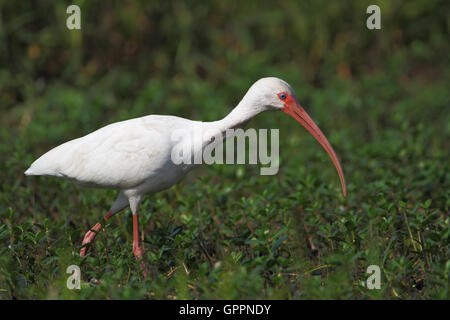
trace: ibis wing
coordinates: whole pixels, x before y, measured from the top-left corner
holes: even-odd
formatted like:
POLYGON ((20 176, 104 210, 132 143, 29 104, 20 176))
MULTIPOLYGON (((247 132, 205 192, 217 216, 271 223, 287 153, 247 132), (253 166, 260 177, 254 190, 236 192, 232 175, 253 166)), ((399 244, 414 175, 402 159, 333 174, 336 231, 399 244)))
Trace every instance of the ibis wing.
MULTIPOLYGON (((174 123, 165 117, 157 116, 149 116, 116 123, 109 125, 80 138, 69 141, 51 150, 35 161, 25 173, 29 175, 45 175, 69 178, 82 185, 109 188, 124 189, 131 188, 141 183, 156 170, 165 164, 170 156, 170 132, 174 123)), ((167 117, 188 121, 184 119, 173 117, 167 117)))

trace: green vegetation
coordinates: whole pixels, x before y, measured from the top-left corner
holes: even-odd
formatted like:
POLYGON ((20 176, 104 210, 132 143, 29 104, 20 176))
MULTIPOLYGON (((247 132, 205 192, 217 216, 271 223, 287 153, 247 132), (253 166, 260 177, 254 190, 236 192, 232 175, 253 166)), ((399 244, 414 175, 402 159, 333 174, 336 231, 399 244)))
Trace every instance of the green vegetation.
POLYGON ((0 299, 186 299, 259 299, 449 299, 450 118, 449 113, 449 1, 247 1, 127 1, 121 2, 75 1, 82 10, 82 31, 68 31, 65 25, 67 1, 0 1, 0 299), (326 134, 341 160, 350 192, 344 199, 333 165, 319 144, 300 126, 282 113, 262 114, 250 123, 249 128, 280 128, 280 170, 277 176, 259 176, 259 166, 231 165, 203 166, 170 190, 146 198, 142 205, 141 224, 147 261, 151 267, 148 279, 143 281, 131 251, 132 222, 129 209, 109 221, 84 260, 77 255, 85 232, 103 216, 117 195, 115 191, 83 189, 60 179, 22 175, 34 159, 59 144, 90 132, 109 123, 150 114, 171 114, 204 121, 216 120, 227 114, 254 81, 263 76, 277 76, 291 83, 301 103, 326 134), (379 4, 382 16, 382 30, 370 31, 365 26, 367 5, 379 4), (367 279, 366 268, 373 263, 381 267, 381 290, 369 290, 359 284, 367 279), (81 266, 82 290, 66 289, 66 267, 73 264, 81 266))

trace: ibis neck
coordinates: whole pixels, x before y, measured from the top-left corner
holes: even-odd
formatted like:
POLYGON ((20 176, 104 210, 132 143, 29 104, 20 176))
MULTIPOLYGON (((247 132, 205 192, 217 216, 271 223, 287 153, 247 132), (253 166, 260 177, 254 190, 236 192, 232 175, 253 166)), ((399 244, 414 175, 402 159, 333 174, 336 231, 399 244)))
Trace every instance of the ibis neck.
MULTIPOLYGON (((227 130, 234 129, 243 128, 251 119, 264 110, 264 108, 257 106, 248 105, 248 101, 244 98, 227 116, 220 120, 212 122, 203 123, 204 128, 212 130, 211 132, 216 136, 220 135, 223 139, 214 140, 213 144, 222 143, 224 138, 229 137, 227 130)), ((211 138, 208 134, 203 137, 202 149, 208 145, 211 146, 211 138)))
POLYGON ((261 108, 249 106, 248 105, 245 100, 242 100, 226 117, 218 121, 216 121, 216 125, 218 125, 219 129, 223 132, 228 129, 233 129, 242 128, 255 116, 264 110, 261 108))

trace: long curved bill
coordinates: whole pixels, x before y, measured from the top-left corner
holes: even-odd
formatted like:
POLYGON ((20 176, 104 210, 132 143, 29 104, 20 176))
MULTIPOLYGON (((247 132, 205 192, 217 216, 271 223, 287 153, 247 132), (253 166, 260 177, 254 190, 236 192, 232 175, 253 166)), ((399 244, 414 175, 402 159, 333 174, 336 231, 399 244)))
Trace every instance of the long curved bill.
POLYGON ((285 107, 282 111, 291 116, 298 122, 307 129, 312 136, 319 142, 326 151, 331 159, 336 169, 340 179, 342 190, 344 197, 347 195, 347 189, 344 174, 339 161, 331 145, 323 133, 297 101, 293 99, 289 99, 285 105, 285 107))

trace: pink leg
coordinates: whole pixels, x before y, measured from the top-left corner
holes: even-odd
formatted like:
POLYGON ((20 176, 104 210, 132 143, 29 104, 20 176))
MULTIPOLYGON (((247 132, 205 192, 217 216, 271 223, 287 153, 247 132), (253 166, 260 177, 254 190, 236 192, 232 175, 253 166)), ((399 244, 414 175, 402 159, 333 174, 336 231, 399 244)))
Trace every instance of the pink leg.
MULTIPOLYGON (((86 245, 80 251, 80 256, 83 257, 85 256, 88 248, 87 244, 93 242, 98 232, 101 230, 102 226, 100 223, 98 223, 95 225, 86 233, 84 238, 82 242, 82 245, 86 245)), ((113 214, 109 211, 104 217, 106 223, 113 214)))
POLYGON ((144 278, 148 277, 147 276, 147 273, 146 266, 143 260, 142 259, 144 255, 144 251, 141 242, 139 238, 139 217, 137 213, 133 215, 133 253, 135 256, 136 260, 141 260, 140 264, 141 270, 142 268, 144 278))

